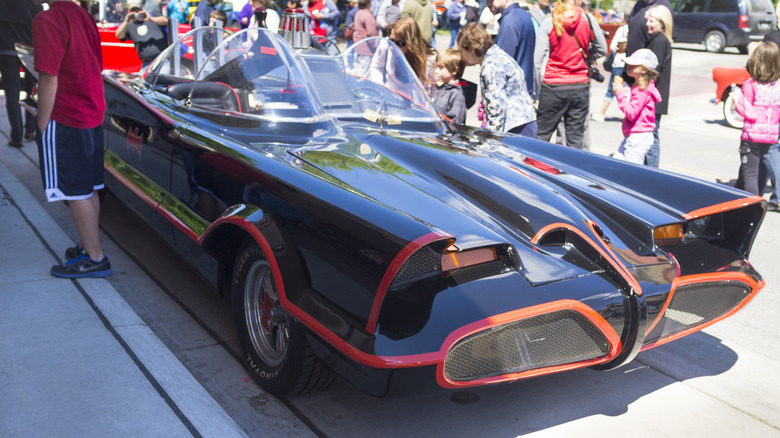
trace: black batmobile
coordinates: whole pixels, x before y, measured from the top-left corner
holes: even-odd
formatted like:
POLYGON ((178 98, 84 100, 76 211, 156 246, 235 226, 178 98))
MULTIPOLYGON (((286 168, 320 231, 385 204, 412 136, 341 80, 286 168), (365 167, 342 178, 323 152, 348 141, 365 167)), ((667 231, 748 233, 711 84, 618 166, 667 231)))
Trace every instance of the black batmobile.
POLYGON ((190 33, 191 45, 172 44, 143 74, 104 72, 107 106, 105 121, 107 188, 143 216, 210 277, 219 292, 231 298, 245 365, 265 389, 281 395, 324 389, 337 375, 373 396, 405 388, 441 387, 453 389, 494 384, 583 367, 613 368, 631 361, 639 352, 687 336, 738 311, 765 285, 747 258, 766 209, 763 199, 735 189, 536 140, 454 124, 439 115, 397 46, 384 39, 366 39, 335 57, 312 49, 294 49, 279 35, 260 29, 249 29, 230 35, 208 27, 190 33))

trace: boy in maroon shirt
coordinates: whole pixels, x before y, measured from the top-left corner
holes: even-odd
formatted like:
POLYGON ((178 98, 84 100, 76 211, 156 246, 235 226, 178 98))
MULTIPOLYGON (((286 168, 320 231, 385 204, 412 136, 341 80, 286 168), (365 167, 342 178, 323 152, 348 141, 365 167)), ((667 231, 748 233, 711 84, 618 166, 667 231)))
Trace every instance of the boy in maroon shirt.
POLYGON ((104 187, 103 166, 103 132, 102 125, 105 109, 100 38, 93 18, 73 0, 32 0, 38 3, 49 3, 50 8, 36 16, 33 22, 33 43, 35 50, 35 69, 39 73, 37 126, 40 134, 37 138, 41 171, 46 197, 49 202, 67 200, 79 235, 79 243, 65 252, 66 263, 50 268, 53 275, 66 278, 105 277, 112 273, 111 266, 101 247, 98 227, 100 202, 96 191, 104 187))

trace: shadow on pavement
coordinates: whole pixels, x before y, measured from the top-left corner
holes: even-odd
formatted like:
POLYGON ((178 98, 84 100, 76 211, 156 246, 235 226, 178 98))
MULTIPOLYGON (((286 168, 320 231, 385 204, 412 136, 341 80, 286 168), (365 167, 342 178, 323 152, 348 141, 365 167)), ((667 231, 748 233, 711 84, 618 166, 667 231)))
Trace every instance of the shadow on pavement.
POLYGON ((422 395, 391 396, 383 398, 367 396, 339 382, 326 392, 293 398, 290 402, 306 413, 327 436, 360 436, 362 431, 375 430, 379 437, 391 433, 396 436, 450 436, 456 421, 460 436, 512 437, 546 429, 596 415, 616 416, 626 413, 630 404, 679 381, 724 373, 737 363, 738 355, 716 337, 701 332, 642 353, 632 362, 620 368, 604 372, 588 369, 577 370, 486 388, 422 395), (344 421, 350 424, 348 435, 344 435, 344 421))
MULTIPOLYGON (((673 50, 682 50, 690 52, 700 52, 705 53, 707 52, 703 44, 685 43, 673 43, 673 50)), ((726 47, 724 51, 720 53, 714 53, 712 54, 727 55, 742 55, 736 47, 726 47)))
POLYGON ((735 128, 729 125, 726 121, 726 120, 721 118, 721 119, 702 120, 707 124, 710 125, 718 125, 737 130, 740 130, 740 128, 735 128))

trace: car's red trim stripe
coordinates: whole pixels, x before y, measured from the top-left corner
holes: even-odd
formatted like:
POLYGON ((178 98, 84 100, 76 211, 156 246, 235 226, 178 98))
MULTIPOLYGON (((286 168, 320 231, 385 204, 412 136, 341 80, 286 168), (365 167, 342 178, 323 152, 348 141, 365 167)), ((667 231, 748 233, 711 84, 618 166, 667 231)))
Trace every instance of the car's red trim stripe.
POLYGON ((765 284, 765 280, 757 281, 752 277, 746 274, 739 272, 717 272, 680 277, 673 280, 672 287, 665 303, 658 316, 648 328, 646 334, 647 336, 663 317, 672 300, 677 288, 683 286, 691 284, 714 282, 735 281, 745 283, 751 288, 751 293, 738 305, 730 311, 719 317, 675 334, 658 340, 657 341, 643 346, 640 351, 642 351, 662 345, 703 329, 734 314, 754 298, 758 291, 763 288, 765 284))
MULTIPOLYGON (((626 279, 635 291, 637 295, 642 296, 643 292, 639 282, 621 260, 621 258, 616 255, 608 245, 604 244, 604 249, 610 256, 614 266, 616 266, 622 273, 621 275, 626 279)), ((590 219, 587 223, 596 236, 597 234, 595 227, 598 225, 590 219)), ((597 243, 593 242, 594 246, 597 243)))
MULTIPOLYGON (((542 304, 497 315, 469 324, 454 331, 447 337, 438 351, 404 356, 382 356, 370 354, 358 349, 336 334, 288 300, 280 269, 269 244, 261 232, 250 222, 240 216, 225 216, 212 223, 209 230, 222 223, 230 223, 238 226, 248 232, 261 248, 269 263, 281 303, 286 310, 321 337, 353 360, 364 365, 377 368, 400 368, 433 365, 439 365, 443 377, 443 363, 450 348, 460 340, 477 332, 520 319, 566 309, 571 309, 577 311, 590 320, 605 336, 610 346, 610 350, 606 357, 575 363, 504 375, 472 382, 450 382, 446 379, 439 381, 443 386, 452 387, 472 386, 522 378, 565 370, 589 366, 611 360, 621 350, 621 343, 618 335, 607 321, 595 311, 583 303, 572 300, 563 300, 542 304)), ((452 237, 440 232, 433 232, 419 238, 405 247, 391 264, 396 266, 396 272, 411 253, 418 248, 433 241, 452 237)), ((201 245, 209 233, 195 239, 201 245)), ((184 227, 178 220, 174 225, 184 227)), ((391 280, 394 275, 387 274, 391 280)), ((171 218, 170 213, 165 216, 171 218)), ((192 236, 191 230, 188 235, 192 236)))
MULTIPOLYGON (((610 346, 609 353, 604 357, 581 363, 562 365, 563 369, 568 369, 591 365, 608 361, 617 355, 623 346, 618 335, 610 324, 599 314, 587 305, 575 300, 558 300, 508 312, 483 319, 472 323, 455 330, 447 337, 438 351, 429 353, 401 356, 376 356, 384 362, 372 365, 380 368, 421 366, 438 364, 442 368, 448 351, 459 341, 471 335, 491 328, 538 315, 564 310, 575 310, 584 316, 594 324, 605 337, 610 346)), ((529 377, 525 373, 544 374, 543 368, 522 373, 522 376, 511 378, 510 380, 522 377, 529 377)), ((464 382, 459 382, 456 386, 474 386, 464 382)), ((443 367, 439 373, 443 378, 443 367)), ((501 379, 501 375, 492 379, 501 379)), ((488 382, 477 383, 483 384, 488 382)))
MULTIPOLYGON (((636 294, 641 296, 643 292, 639 283, 636 279, 614 253, 610 249, 605 246, 599 245, 582 231, 570 224, 564 223, 551 223, 542 228, 532 237, 531 242, 536 245, 541 239, 545 235, 551 231, 558 229, 565 229, 576 233, 601 254, 618 272, 618 273, 628 284, 634 290, 636 294)), ((594 229, 595 223, 588 221, 588 225, 595 235, 598 235, 594 229)))
POLYGON ((400 366, 417 366, 416 362, 399 364, 378 356, 366 353, 358 349, 330 330, 310 315, 292 303, 287 297, 280 269, 269 244, 263 235, 254 225, 239 217, 223 217, 220 221, 236 224, 249 232, 258 244, 266 257, 272 270, 280 300, 284 308, 311 330, 353 360, 368 366, 379 368, 390 368, 400 366))
POLYGON ((453 236, 438 231, 434 231, 418 238, 406 245, 393 259, 385 272, 377 290, 366 326, 367 333, 374 333, 382 304, 388 289, 392 281, 407 259, 416 251, 420 248, 434 241, 445 239, 454 239, 453 236))
POLYGON ((444 343, 440 352, 441 357, 437 365, 437 381, 440 386, 447 388, 457 388, 505 382, 600 364, 613 359, 622 350, 622 344, 619 336, 611 325, 596 311, 581 302, 573 300, 559 300, 509 312, 484 319, 460 328, 451 334, 444 343), (563 310, 573 310, 578 312, 588 319, 605 337, 609 345, 609 352, 605 356, 584 361, 541 368, 515 373, 510 373, 469 381, 454 381, 446 377, 444 373, 444 360, 448 351, 459 341, 473 334, 501 325, 531 317, 554 312, 563 310))
POLYGON ((699 217, 705 216, 729 210, 740 208, 749 205, 764 201, 764 198, 756 195, 751 196, 713 205, 692 211, 686 214, 682 214, 682 217, 688 220, 695 219, 699 217))

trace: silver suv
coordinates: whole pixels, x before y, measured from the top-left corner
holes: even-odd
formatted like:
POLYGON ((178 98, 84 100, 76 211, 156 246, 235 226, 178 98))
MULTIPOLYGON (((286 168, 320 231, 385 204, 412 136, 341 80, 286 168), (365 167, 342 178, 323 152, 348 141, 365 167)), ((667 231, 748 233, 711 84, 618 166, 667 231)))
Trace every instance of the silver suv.
POLYGON ((675 42, 690 43, 703 43, 707 51, 714 52, 722 52, 728 46, 736 46, 741 53, 747 53, 747 45, 753 41, 761 41, 766 33, 776 29, 777 21, 774 7, 771 0, 672 0, 674 19, 675 42))

